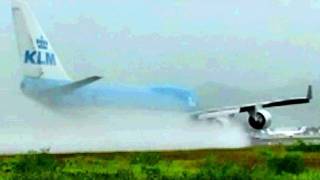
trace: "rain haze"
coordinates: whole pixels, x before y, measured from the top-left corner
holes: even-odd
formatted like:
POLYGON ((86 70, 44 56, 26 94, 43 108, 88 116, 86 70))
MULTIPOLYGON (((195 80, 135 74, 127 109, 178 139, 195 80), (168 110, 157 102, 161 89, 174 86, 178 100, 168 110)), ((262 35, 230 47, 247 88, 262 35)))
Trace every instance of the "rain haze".
MULTIPOLYGON (((65 69, 72 78, 77 80, 94 75, 104 76, 98 83, 136 85, 172 84, 194 89, 199 95, 202 108, 236 105, 286 97, 304 95, 308 83, 315 86, 315 99, 311 104, 272 109, 273 119, 272 127, 283 126, 301 126, 306 125, 319 126, 320 105, 318 101, 320 53, 320 1, 313 0, 299 1, 281 0, 265 1, 195 1, 191 0, 163 1, 77 1, 71 0, 67 1, 57 0, 53 1, 27 0, 61 60, 65 69)), ((11 1, 5 0, 0 2, 0 81, 0 124, 0 151, 8 153, 49 147, 55 151, 86 151, 91 150, 102 151, 106 150, 113 151, 121 150, 226 147, 242 147, 250 144, 242 128, 237 125, 220 129, 212 125, 191 122, 186 115, 172 112, 138 112, 128 109, 105 109, 91 108, 56 112, 23 96, 19 88, 21 78, 20 65, 11 14, 11 1), (230 141, 224 142, 227 137, 230 141)), ((246 121, 246 116, 239 116, 237 120, 246 121)))

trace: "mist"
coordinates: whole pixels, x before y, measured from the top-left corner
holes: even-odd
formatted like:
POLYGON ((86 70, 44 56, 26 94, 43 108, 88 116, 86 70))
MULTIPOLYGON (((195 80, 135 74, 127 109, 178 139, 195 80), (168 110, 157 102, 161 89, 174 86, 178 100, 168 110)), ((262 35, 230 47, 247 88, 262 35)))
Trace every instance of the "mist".
POLYGON ((51 109, 28 98, 18 91, 12 90, 8 87, 7 91, 3 90, 0 98, 6 101, 14 101, 13 106, 6 106, 4 102, 1 105, 1 125, 0 152, 5 154, 20 153, 24 153, 33 150, 50 149, 50 152, 58 153, 77 152, 103 152, 126 151, 169 150, 197 149, 206 148, 232 148, 250 146, 250 140, 240 123, 227 123, 223 126, 205 121, 199 122, 190 119, 187 113, 164 111, 157 111, 115 108, 109 107, 104 108, 98 107, 90 107, 59 109, 51 109))

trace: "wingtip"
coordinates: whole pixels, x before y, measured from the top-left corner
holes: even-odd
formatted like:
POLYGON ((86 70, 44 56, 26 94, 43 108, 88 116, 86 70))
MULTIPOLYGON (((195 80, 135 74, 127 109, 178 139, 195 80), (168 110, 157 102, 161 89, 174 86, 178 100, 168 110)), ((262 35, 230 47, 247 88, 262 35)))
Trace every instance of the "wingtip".
POLYGON ((307 99, 311 100, 313 97, 312 89, 312 85, 309 85, 308 88, 307 95, 307 99))

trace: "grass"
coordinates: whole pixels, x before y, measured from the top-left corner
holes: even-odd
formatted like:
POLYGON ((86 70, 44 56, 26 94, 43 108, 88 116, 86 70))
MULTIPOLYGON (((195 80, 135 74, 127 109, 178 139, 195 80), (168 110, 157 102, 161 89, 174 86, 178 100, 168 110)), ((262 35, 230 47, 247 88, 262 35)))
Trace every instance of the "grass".
POLYGON ((190 151, 141 152, 105 153, 62 154, 49 154, 46 152, 31 152, 25 155, 4 156, 0 157, 0 180, 3 179, 240 179, 320 179, 320 149, 311 146, 318 146, 316 145, 305 144, 302 142, 298 142, 291 146, 262 146, 250 148, 236 149, 221 149, 190 151))

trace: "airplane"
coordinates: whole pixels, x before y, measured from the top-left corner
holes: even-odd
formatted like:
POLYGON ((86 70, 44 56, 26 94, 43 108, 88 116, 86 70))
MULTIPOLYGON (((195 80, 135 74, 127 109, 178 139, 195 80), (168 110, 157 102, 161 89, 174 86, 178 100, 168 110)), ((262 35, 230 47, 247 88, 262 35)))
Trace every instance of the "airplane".
POLYGON ((95 83, 103 77, 97 75, 89 77, 76 81, 69 77, 65 70, 59 58, 30 8, 25 0, 12 0, 12 12, 20 60, 22 65, 23 78, 20 87, 21 91, 28 97, 44 105, 63 108, 95 106, 107 108, 111 106, 122 108, 132 108, 152 110, 160 110, 181 112, 188 113, 190 119, 199 120, 210 120, 222 117, 232 117, 237 114, 242 113, 249 113, 248 124, 254 129, 260 130, 267 129, 271 124, 271 114, 265 109, 268 108, 290 105, 309 103, 312 98, 312 87, 308 86, 307 96, 303 97, 296 97, 271 101, 248 104, 230 107, 217 108, 202 110, 199 105, 196 93, 191 90, 177 86, 163 85, 140 87, 117 85, 119 86, 95 83))
POLYGON ((254 130, 250 132, 249 133, 249 134, 251 138, 251 142, 252 144, 261 145, 284 144, 289 144, 296 143, 296 140, 302 140, 305 142, 309 142, 313 143, 319 141, 320 135, 319 127, 311 127, 303 126, 301 127, 292 127, 272 128, 268 128, 264 130, 254 130))
POLYGON ((302 127, 301 127, 297 129, 273 129, 275 130, 269 129, 271 128, 266 129, 266 134, 270 135, 268 136, 279 137, 294 137, 296 135, 302 135, 305 131, 306 133, 307 128, 308 127, 304 126, 302 127))

